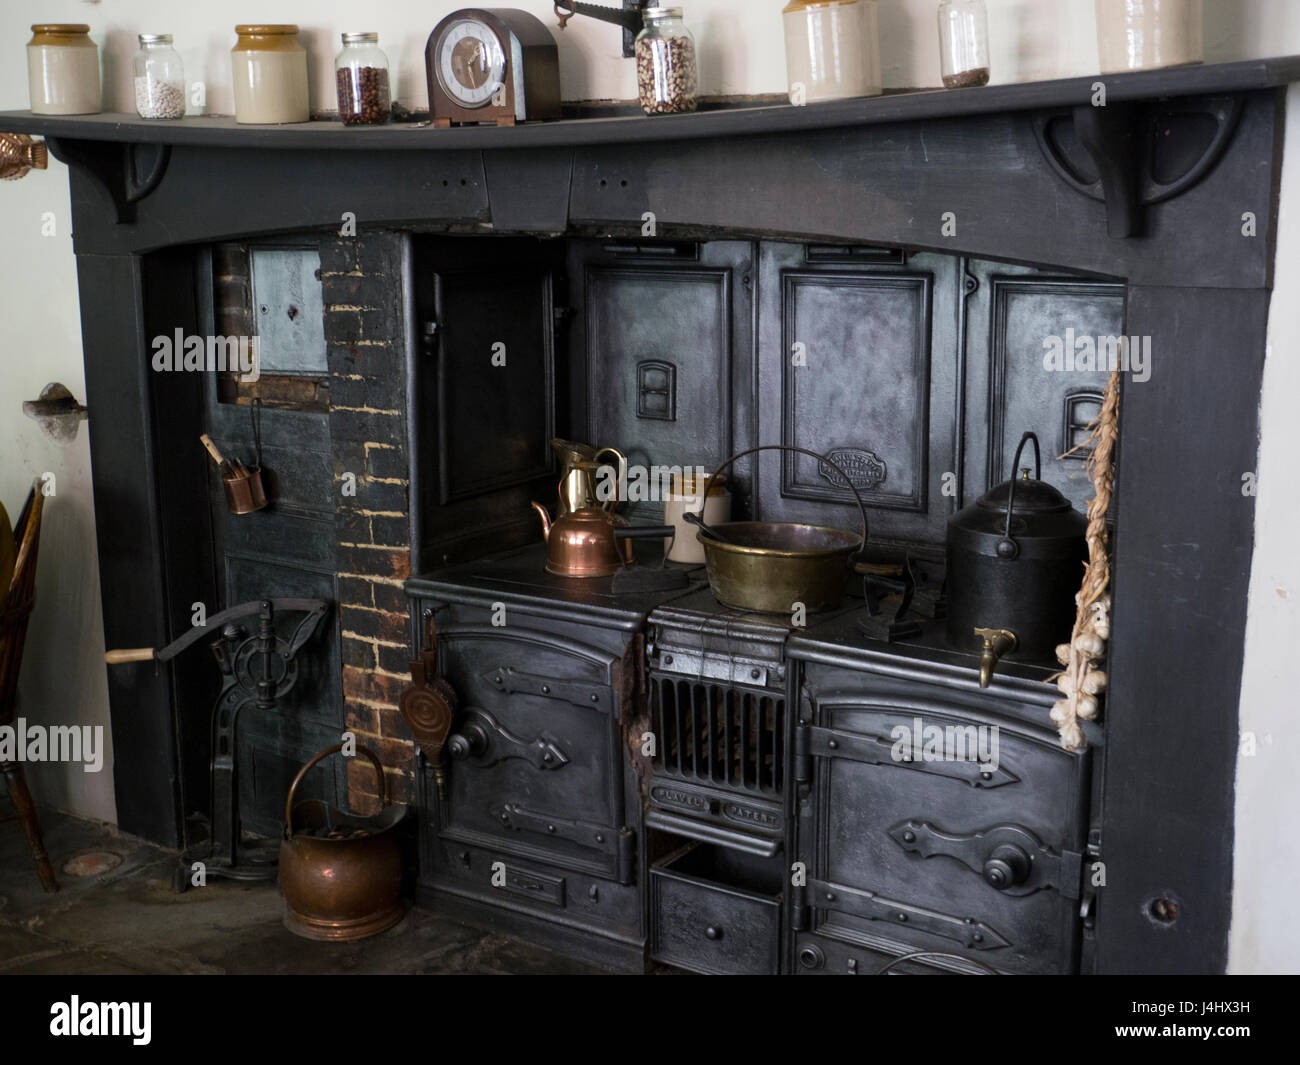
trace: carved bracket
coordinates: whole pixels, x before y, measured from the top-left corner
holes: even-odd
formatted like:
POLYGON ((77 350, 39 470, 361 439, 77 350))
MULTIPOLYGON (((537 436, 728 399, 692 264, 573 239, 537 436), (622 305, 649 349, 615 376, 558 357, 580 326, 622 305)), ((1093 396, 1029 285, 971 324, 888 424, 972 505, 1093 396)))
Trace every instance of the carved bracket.
POLYGON ((1200 182, 1222 158, 1240 119, 1244 103, 1239 96, 1138 103, 1118 102, 1103 106, 1081 105, 1067 111, 1036 115, 1032 124, 1041 152, 1058 176, 1075 191, 1106 204, 1109 235, 1117 239, 1142 235, 1145 207, 1180 195, 1200 182))
POLYGON ((51 154, 66 165, 80 169, 109 197, 115 212, 115 219, 118 224, 132 223, 135 219, 134 205, 152 193, 162 181, 170 160, 171 146, 166 144, 132 142, 128 143, 89 141, 47 137, 45 142, 51 154))

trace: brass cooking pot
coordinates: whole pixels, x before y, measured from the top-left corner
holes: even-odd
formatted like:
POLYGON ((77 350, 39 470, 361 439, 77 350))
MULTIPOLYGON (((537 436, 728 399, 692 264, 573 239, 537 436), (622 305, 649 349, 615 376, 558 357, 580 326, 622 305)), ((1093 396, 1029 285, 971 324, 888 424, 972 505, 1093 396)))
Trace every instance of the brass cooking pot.
POLYGON ((358 745, 357 753, 368 758, 377 771, 383 809, 378 815, 362 817, 334 809, 315 798, 294 804, 296 790, 308 771, 325 758, 342 751, 340 743, 319 752, 299 770, 290 787, 285 806, 285 831, 279 854, 279 886, 286 903, 285 927, 303 938, 331 941, 353 941, 385 931, 402 919, 405 909, 401 894, 403 867, 399 830, 408 810, 406 805, 389 805, 383 765, 370 749, 358 745))
POLYGON ((862 519, 861 534, 834 527, 796 523, 758 522, 729 522, 710 527, 702 524, 703 510, 692 517, 701 530, 698 536, 704 550, 709 583, 716 599, 725 606, 756 612, 790 614, 798 602, 810 613, 836 609, 841 603, 849 580, 866 547, 868 532, 865 508, 858 491, 845 471, 829 457, 792 445, 762 445, 733 455, 710 477, 711 482, 738 459, 761 450, 795 451, 817 459, 835 470, 856 498, 862 519))

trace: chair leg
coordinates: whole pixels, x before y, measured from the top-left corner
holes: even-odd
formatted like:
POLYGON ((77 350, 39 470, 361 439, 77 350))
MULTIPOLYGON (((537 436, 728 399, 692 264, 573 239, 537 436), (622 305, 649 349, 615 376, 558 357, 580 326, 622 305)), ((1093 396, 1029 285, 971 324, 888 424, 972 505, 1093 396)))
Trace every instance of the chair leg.
POLYGON ((3 770, 9 794, 21 820, 40 879, 46 892, 55 892, 59 890, 53 867, 45 850, 35 808, 25 777, 21 763, 9 762, 0 766, 3 770))

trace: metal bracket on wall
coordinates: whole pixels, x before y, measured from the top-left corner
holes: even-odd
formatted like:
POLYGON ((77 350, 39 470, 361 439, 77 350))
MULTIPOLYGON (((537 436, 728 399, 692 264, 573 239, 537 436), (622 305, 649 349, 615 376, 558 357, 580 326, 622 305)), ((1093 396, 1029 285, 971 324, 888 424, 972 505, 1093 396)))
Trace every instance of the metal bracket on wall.
POLYGON ((1108 232, 1114 239, 1142 236, 1146 207, 1180 195, 1202 180, 1222 157, 1236 128, 1244 106, 1239 96, 1173 100, 1142 104, 1121 101, 1100 106, 1080 105, 1069 111, 1035 115, 1032 126, 1041 152, 1058 177, 1077 192, 1106 204, 1108 232))
POLYGON ((918 760, 911 758, 898 759, 894 755, 895 741, 884 737, 839 731, 817 726, 799 726, 795 733, 795 770, 797 783, 810 783, 812 778, 812 757, 843 758, 867 764, 913 770, 961 780, 975 787, 989 789, 1019 782, 1019 777, 1000 764, 994 767, 976 761, 918 760))
POLYGON ((170 160, 171 146, 167 144, 140 142, 109 142, 76 140, 48 137, 45 142, 50 153, 58 160, 85 173, 111 199, 117 224, 132 223, 135 219, 134 205, 152 193, 161 183, 170 160))

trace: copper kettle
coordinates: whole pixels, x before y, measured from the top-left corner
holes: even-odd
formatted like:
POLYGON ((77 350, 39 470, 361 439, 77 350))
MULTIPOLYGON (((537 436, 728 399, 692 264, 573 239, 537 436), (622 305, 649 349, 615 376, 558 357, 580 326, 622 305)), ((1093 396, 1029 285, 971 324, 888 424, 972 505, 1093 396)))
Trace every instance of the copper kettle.
POLYGON ((531 504, 541 517, 547 548, 546 572, 571 577, 600 577, 613 575, 635 559, 631 540, 638 538, 662 538, 674 535, 675 530, 672 526, 631 527, 607 510, 596 507, 585 507, 563 514, 553 521, 544 507, 535 501, 531 504))

